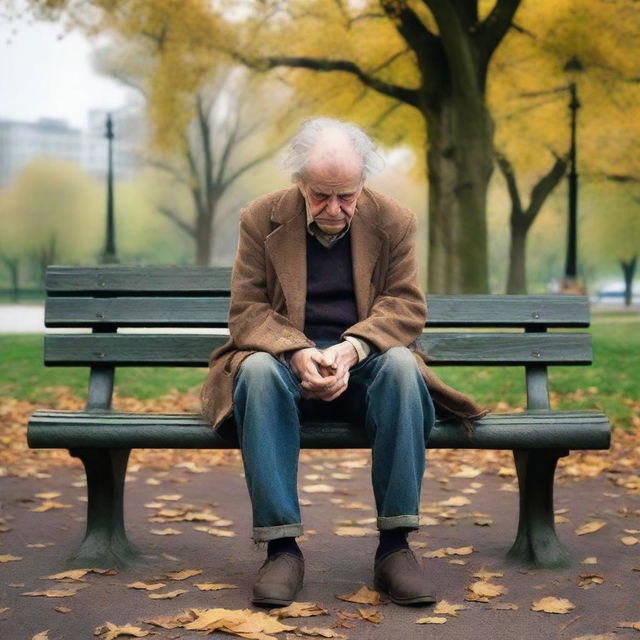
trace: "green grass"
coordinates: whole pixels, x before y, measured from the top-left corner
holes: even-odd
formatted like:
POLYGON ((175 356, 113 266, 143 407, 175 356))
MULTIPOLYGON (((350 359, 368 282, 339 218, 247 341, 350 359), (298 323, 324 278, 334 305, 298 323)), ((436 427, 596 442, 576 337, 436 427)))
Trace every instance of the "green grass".
MULTIPOLYGON (((602 409, 617 426, 628 427, 633 409, 629 401, 640 402, 640 377, 635 374, 634 362, 640 352, 640 314, 617 314, 596 315, 592 328, 594 356, 593 365, 586 367, 550 367, 550 389, 560 395, 554 401, 554 407, 566 409, 602 409)), ((0 336, 0 396, 11 396, 31 401, 46 402, 52 399, 51 387, 66 386, 75 394, 84 397, 87 389, 88 372, 85 368, 47 367, 42 366, 42 336, 32 335, 0 336)), ((438 374, 451 385, 471 395, 481 403, 491 407, 501 400, 511 406, 523 406, 525 402, 524 372, 522 367, 494 367, 482 369, 475 367, 438 367, 438 374)), ((188 368, 134 368, 119 368, 116 374, 116 385, 119 395, 148 399, 176 390, 181 392, 197 390, 204 380, 205 370, 188 368)))

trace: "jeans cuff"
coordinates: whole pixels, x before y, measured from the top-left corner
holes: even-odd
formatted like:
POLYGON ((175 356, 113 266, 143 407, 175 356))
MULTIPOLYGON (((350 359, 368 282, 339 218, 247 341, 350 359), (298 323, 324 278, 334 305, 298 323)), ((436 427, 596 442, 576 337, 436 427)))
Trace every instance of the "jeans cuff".
POLYGON ((401 516, 383 517, 377 517, 377 528, 380 530, 387 530, 399 528, 418 529, 419 527, 419 516, 415 515, 399 515, 401 516))
POLYGON ((253 527, 253 540, 256 542, 263 542, 275 539, 287 537, 298 537, 303 535, 303 525, 300 523, 267 527, 253 527))

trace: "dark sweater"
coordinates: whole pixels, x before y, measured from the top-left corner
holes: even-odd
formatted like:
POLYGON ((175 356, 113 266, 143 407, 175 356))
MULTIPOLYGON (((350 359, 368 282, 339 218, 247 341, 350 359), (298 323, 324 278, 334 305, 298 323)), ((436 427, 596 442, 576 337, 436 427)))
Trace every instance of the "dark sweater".
POLYGON ((343 332, 358 321, 353 281, 350 234, 348 233, 329 248, 324 247, 313 235, 307 235, 307 289, 304 334, 312 340, 329 340, 338 342, 343 332))

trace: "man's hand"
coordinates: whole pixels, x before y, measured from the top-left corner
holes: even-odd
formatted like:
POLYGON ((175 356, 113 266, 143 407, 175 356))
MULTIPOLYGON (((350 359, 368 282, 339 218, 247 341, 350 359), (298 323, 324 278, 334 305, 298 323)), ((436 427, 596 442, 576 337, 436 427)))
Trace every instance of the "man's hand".
POLYGON ((315 348, 304 348, 294 352, 290 360, 291 368, 300 381, 303 389, 303 396, 307 398, 320 398, 324 399, 330 389, 336 385, 336 377, 332 368, 333 361, 326 358, 323 352, 315 348))
POLYGON ((321 352, 316 349, 305 349, 295 352, 291 360, 292 368, 301 381, 305 397, 320 399, 328 402, 340 396, 347 389, 350 368, 358 362, 358 356, 354 346, 346 341, 332 346, 321 352), (314 368, 314 374, 320 375, 323 383, 318 383, 316 377, 305 380, 299 372, 296 365, 306 356, 302 352, 314 352, 308 354, 314 368), (294 366, 294 358, 297 362, 294 366))

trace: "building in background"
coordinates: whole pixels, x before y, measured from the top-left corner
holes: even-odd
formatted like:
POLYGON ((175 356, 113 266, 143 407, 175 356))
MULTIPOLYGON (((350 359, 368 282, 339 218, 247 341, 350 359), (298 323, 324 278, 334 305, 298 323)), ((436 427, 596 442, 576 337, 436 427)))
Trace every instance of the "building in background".
MULTIPOLYGON (((83 130, 71 127, 63 120, 43 118, 35 122, 23 122, 12 120, 0 119, 0 188, 7 186, 30 161, 39 158, 47 158, 80 164, 90 175, 103 180, 107 170, 107 141, 105 137, 106 110, 92 110, 89 114, 87 129, 83 130)), ((140 111, 137 107, 124 107, 111 113, 114 123, 114 172, 117 180, 130 179, 141 165, 140 149, 145 135, 145 127, 140 111)))

